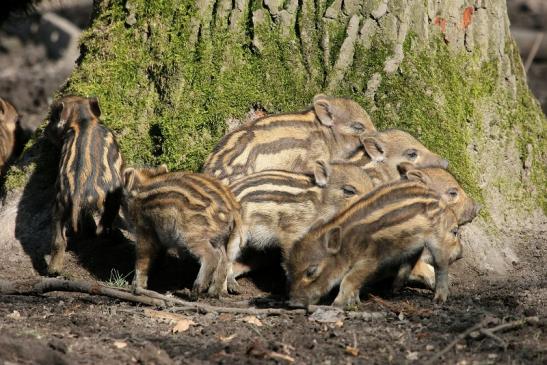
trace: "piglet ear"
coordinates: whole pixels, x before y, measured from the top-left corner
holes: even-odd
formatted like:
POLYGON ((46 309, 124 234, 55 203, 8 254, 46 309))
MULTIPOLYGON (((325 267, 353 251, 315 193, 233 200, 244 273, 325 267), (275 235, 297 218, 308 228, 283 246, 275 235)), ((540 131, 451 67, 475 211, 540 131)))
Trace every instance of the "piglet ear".
POLYGON ((135 178, 136 170, 133 168, 129 167, 125 169, 123 173, 124 183, 124 189, 128 192, 129 192, 133 189, 135 182, 135 178))
POLYGON ((341 247, 342 242, 341 239, 341 228, 339 227, 334 227, 325 234, 324 238, 324 242, 327 253, 328 252, 331 254, 335 254, 339 252, 341 247))
POLYGON ((88 99, 89 101, 90 108, 95 117, 99 118, 101 114, 101 111, 99 106, 99 102, 97 97, 92 97, 88 99))
POLYGON ((397 164, 397 169, 399 172, 401 176, 406 178, 406 174, 411 171, 416 169, 416 167, 412 164, 408 162, 401 162, 398 166, 397 164))
POLYGON ((1 98, 0 99, 0 117, 4 117, 6 109, 5 101, 1 98))
POLYGON ((322 188, 326 186, 328 182, 330 174, 330 167, 328 163, 324 161, 320 160, 319 160, 315 162, 314 171, 314 177, 316 185, 322 188))
POLYGON ((409 171, 405 174, 408 180, 414 181, 418 181, 423 183, 426 185, 430 185, 431 183, 429 176, 422 171, 417 169, 414 169, 409 171))
POLYGON ((333 126, 334 123, 333 118, 333 108, 329 99, 325 94, 319 94, 314 97, 313 101, 313 105, 315 113, 322 124, 329 127, 333 126))
POLYGON ((62 130, 65 126, 70 116, 71 111, 71 107, 69 103, 63 101, 54 105, 54 109, 52 111, 52 116, 55 118, 54 121, 58 115, 58 119, 57 124, 58 128, 62 130))
POLYGON ((385 160, 385 149, 382 143, 377 138, 370 136, 364 136, 361 138, 361 142, 366 152, 372 161, 379 162, 385 160))

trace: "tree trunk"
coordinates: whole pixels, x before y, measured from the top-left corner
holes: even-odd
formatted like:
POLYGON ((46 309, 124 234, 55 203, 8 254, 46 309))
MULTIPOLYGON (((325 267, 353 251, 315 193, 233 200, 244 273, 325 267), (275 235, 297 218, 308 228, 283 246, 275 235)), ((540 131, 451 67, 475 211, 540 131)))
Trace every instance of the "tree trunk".
POLYGON ((510 35, 505 0, 312 0, 198 0, 194 1, 95 0, 95 21, 82 38, 82 56, 63 92, 98 96, 103 113, 102 120, 117 133, 127 164, 168 164, 170 168, 198 170, 204 159, 229 126, 243 122, 261 109, 269 113, 301 110, 311 102, 313 95, 320 92, 353 98, 366 108, 378 129, 397 127, 411 132, 432 150, 450 160, 450 169, 470 194, 484 205, 482 216, 464 231, 467 261, 462 265, 503 272, 512 261, 518 261, 521 248, 512 238, 518 230, 545 224, 546 194, 545 117, 528 89, 517 48, 510 35))

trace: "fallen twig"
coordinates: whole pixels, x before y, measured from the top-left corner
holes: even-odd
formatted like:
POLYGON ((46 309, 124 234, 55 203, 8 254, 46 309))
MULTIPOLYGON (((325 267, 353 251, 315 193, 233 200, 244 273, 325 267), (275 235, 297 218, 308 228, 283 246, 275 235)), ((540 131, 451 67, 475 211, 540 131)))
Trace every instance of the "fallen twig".
POLYGON ((452 341, 448 345, 438 352, 427 361, 424 364, 427 365, 435 363, 437 359, 441 357, 449 351, 460 341, 464 339, 473 332, 478 330, 491 321, 491 318, 486 318, 481 321, 460 334, 452 341))
POLYGON ((483 335, 491 338, 497 342, 498 342, 499 345, 505 349, 503 350, 507 349, 507 343, 502 339, 498 336, 494 334, 491 330, 482 328, 484 329, 480 329, 479 332, 483 335))
POLYGON ((523 326, 523 325, 528 324, 538 324, 540 319, 536 316, 532 316, 530 317, 526 317, 522 319, 509 322, 501 324, 492 328, 488 329, 491 332, 495 332, 508 330, 523 326))
POLYGON ((414 304, 408 302, 404 302, 400 304, 391 303, 375 295, 369 294, 371 300, 383 307, 387 309, 397 315, 401 313, 401 312, 407 315, 415 315, 425 317, 431 316, 432 312, 431 309, 424 309, 416 307, 414 304))
POLYGON ((154 306, 167 306, 164 301, 154 298, 146 296, 135 295, 129 292, 123 291, 105 286, 96 282, 75 281, 53 278, 40 278, 35 279, 9 282, 11 281, 0 280, 0 294, 17 295, 38 295, 53 291, 74 292, 86 293, 92 295, 103 295, 109 297, 126 301, 144 304, 154 306))
MULTIPOLYGON (((54 278, 39 278, 30 280, 12 281, 0 280, 0 294, 11 295, 40 295, 45 293, 57 291, 64 292, 78 292, 93 295, 101 295, 125 301, 159 307, 168 307, 172 312, 195 311, 201 313, 227 313, 257 315, 305 314, 313 313, 322 306, 311 305, 306 308, 291 307, 287 309, 283 308, 228 307, 211 305, 204 303, 186 301, 172 296, 158 293, 154 291, 142 289, 136 289, 134 293, 124 288, 115 289, 96 282, 76 281, 54 278)), ((383 318, 385 314, 378 312, 347 312, 347 317, 368 320, 383 318)))
POLYGON ((425 364, 432 364, 439 358, 445 354, 460 341, 471 335, 472 338, 478 338, 480 334, 491 338, 498 342, 505 350, 507 347, 507 342, 495 334, 495 332, 508 330, 517 328, 527 324, 539 324, 540 322, 538 317, 532 316, 534 317, 528 317, 518 320, 501 324, 491 328, 485 328, 485 326, 492 322, 493 318, 486 318, 477 324, 471 327, 459 335, 442 350, 429 359, 425 364), (473 332, 477 334, 473 336, 473 332))

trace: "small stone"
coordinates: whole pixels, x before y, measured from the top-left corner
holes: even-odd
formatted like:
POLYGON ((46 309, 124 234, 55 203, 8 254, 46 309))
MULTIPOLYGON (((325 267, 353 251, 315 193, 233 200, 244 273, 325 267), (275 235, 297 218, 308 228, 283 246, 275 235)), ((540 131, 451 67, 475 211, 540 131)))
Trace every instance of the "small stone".
POLYGON ((406 355, 406 359, 411 361, 415 361, 418 360, 418 352, 410 352, 406 355))
POLYGON ((6 315, 6 317, 12 319, 16 320, 20 320, 21 318, 20 312, 16 310, 15 310, 10 314, 6 315))
POLYGON ((427 345, 426 346, 426 351, 433 351, 435 348, 436 347, 430 344, 429 344, 427 345))

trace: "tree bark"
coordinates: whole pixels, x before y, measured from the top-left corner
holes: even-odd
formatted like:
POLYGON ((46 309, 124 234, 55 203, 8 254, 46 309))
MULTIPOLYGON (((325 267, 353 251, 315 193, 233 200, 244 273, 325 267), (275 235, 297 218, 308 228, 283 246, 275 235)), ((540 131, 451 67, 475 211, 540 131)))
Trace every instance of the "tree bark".
POLYGON ((193 1, 95 0, 95 20, 82 39, 82 56, 63 92, 98 96, 103 113, 102 120, 117 133, 127 164, 167 164, 172 169, 198 170, 204 159, 229 126, 243 122, 259 109, 270 113, 301 110, 309 104, 314 94, 321 92, 353 98, 366 108, 378 129, 395 127, 410 131, 432 150, 450 160, 450 169, 467 191, 485 207, 479 219, 464 231, 467 265, 502 272, 520 255, 515 240, 507 240, 517 231, 545 223, 546 195, 545 117, 527 86, 518 50, 510 34, 505 0, 285 0, 197 0, 193 1))

